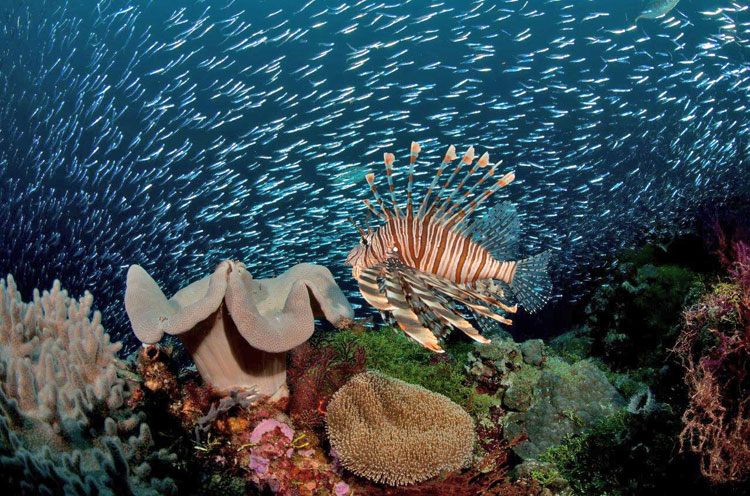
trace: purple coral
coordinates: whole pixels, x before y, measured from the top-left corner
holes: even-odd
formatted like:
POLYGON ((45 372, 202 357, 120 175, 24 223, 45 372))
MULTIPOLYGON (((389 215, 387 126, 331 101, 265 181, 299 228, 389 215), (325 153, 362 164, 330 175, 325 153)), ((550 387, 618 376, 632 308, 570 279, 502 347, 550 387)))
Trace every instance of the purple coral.
POLYGON ((283 435, 288 438, 289 441, 292 441, 294 434, 294 430, 288 425, 273 419, 265 419, 259 423, 252 432, 250 438, 250 443, 258 443, 266 433, 271 432, 278 428, 283 435))
POLYGON ((349 485, 342 481, 340 481, 334 485, 334 494, 337 496, 346 496, 350 494, 350 489, 349 485))
POLYGON ((265 474, 268 470, 269 465, 270 461, 266 458, 254 455, 251 455, 250 461, 249 468, 258 474, 265 474))

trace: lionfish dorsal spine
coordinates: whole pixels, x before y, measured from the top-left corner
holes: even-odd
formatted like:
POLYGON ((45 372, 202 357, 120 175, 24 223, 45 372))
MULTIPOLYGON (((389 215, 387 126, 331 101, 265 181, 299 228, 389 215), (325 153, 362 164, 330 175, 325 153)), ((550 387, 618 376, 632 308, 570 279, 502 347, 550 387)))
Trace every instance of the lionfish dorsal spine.
MULTIPOLYGON (((386 216, 385 216, 381 213, 376 211, 368 199, 364 199, 363 201, 368 210, 369 213, 376 216, 377 218, 381 220, 386 221, 388 220, 386 216)), ((369 226, 368 229, 369 231, 369 226)))
MULTIPOLYGON (((507 173, 483 192, 479 199, 473 200, 462 210, 462 216, 465 218, 475 211, 478 206, 479 206, 501 188, 506 186, 512 182, 515 178, 515 173, 512 171, 507 173)), ((463 224, 458 234, 466 235, 469 228, 469 224, 463 224)))
MULTIPOLYGON (((479 184, 481 184, 491 173, 485 175, 476 183, 462 194, 457 200, 453 200, 455 194, 462 190, 470 177, 480 168, 486 168, 489 164, 489 153, 485 152, 474 164, 467 174, 464 175, 461 181, 445 202, 448 207, 436 221, 449 226, 453 225, 459 219, 453 220, 455 216, 454 209, 458 209, 473 192, 479 184), (448 204, 452 201, 451 205, 448 204)), ((494 167, 490 170, 494 171, 494 167)), ((473 149, 472 156, 473 158, 473 149)))
MULTIPOLYGON (((435 216, 438 221, 445 213, 450 206, 452 200, 456 193, 465 183, 467 178, 473 173, 474 169, 472 167, 468 173, 464 174, 463 178, 459 185, 452 189, 448 196, 441 201, 436 210, 435 216)), ((447 191, 454 178, 458 175, 458 172, 462 169, 464 165, 471 165, 474 158, 474 147, 470 146, 453 172, 441 189, 439 195, 447 191)))
POLYGON ((392 176, 393 170, 393 164, 395 160, 395 154, 386 152, 384 155, 384 162, 388 187, 392 204, 393 212, 397 218, 401 217, 401 213, 395 198, 395 190, 392 176))
POLYGON ((410 147, 410 153, 409 168, 407 184, 407 214, 410 219, 413 215, 413 203, 412 194, 414 167, 420 151, 421 151, 421 146, 417 142, 413 141, 410 147))
POLYGON ((449 225, 453 225, 462 219, 466 218, 471 211, 472 202, 470 202, 460 207, 476 190, 479 187, 489 178, 493 175, 496 169, 496 165, 493 165, 474 185, 465 192, 459 200, 455 202, 451 209, 446 214, 447 220, 444 222, 449 225), (459 208, 454 213, 453 208, 459 208))
POLYGON ((435 175, 431 184, 428 189, 417 213, 417 217, 422 217, 423 211, 425 216, 429 211, 431 206, 429 202, 431 196, 439 180, 448 164, 457 158, 455 147, 450 145, 435 175))
POLYGON ((469 158, 469 163, 473 160, 474 148, 470 146, 462 159, 458 164, 452 173, 437 192, 435 201, 432 205, 431 209, 428 210, 428 214, 437 217, 441 214, 442 210, 445 206, 446 201, 443 197, 444 192, 448 190, 454 179, 458 174, 458 173, 469 158))
POLYGON ((385 216, 386 220, 391 218, 393 214, 386 208, 383 200, 377 190, 377 185, 375 182, 374 175, 373 173, 369 173, 364 176, 369 185, 372 194, 379 206, 385 216))

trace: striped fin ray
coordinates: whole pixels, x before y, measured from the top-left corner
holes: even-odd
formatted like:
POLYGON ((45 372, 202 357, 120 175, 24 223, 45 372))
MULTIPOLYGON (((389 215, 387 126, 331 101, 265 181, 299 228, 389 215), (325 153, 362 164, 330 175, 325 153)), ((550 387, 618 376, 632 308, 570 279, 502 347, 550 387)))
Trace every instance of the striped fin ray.
POLYGON ((461 220, 467 217, 470 212, 469 210, 471 203, 461 206, 465 201, 475 193, 475 191, 491 177, 493 176, 500 162, 489 168, 489 169, 482 177, 465 192, 459 200, 454 203, 449 211, 444 216, 445 220, 444 223, 451 226, 455 224, 460 224, 461 220), (454 207, 458 210, 453 211, 454 207))
POLYGON ((447 207, 444 212, 437 220, 437 222, 443 222, 443 219, 447 219, 446 223, 451 221, 453 211, 459 207, 474 191, 480 185, 490 176, 494 173, 494 166, 471 187, 462 194, 457 200, 453 200, 455 194, 461 190, 465 185, 469 178, 473 176, 478 169, 487 167, 489 164, 489 153, 485 152, 474 164, 468 172, 463 177, 461 181, 451 193, 445 203, 447 207), (453 199, 452 204, 449 204, 453 199))
POLYGON ((387 217, 382 214, 381 213, 376 211, 370 202, 366 199, 362 200, 366 206, 371 214, 375 215, 378 219, 385 221, 388 221, 387 217))
POLYGON ((421 217, 423 212, 427 213, 431 208, 429 201, 430 197, 447 165, 457 158, 454 145, 450 145, 440 165, 432 182, 427 191, 416 216, 421 217))
POLYGON ((410 286, 413 293, 436 317, 446 325, 450 324, 463 332, 468 336, 477 341, 483 343, 487 343, 490 341, 485 338, 464 318, 450 309, 440 301, 438 296, 431 291, 427 285, 420 280, 421 273, 407 268, 402 273, 403 277, 410 286))
POLYGON ((413 177, 414 165, 418 157, 421 147, 418 143, 413 141, 410 147, 410 162, 408 175, 407 192, 407 216, 412 217, 413 215, 413 202, 412 197, 413 177))
POLYGON ((423 273, 422 278, 428 282, 430 287, 460 302, 480 314, 507 325, 512 325, 512 321, 498 314, 490 308, 495 306, 509 313, 514 313, 518 310, 516 306, 509 306, 491 296, 480 293, 462 285, 458 285, 449 280, 432 275, 423 273))
POLYGON ((409 336, 431 351, 440 352, 444 352, 438 341, 437 336, 429 329, 423 326, 419 319, 410 306, 405 295, 403 286, 397 266, 388 263, 386 264, 385 285, 385 293, 389 303, 394 307, 392 313, 400 328, 409 336))
POLYGON ((525 309, 531 312, 535 312, 544 306, 550 297, 552 288, 552 284, 547 269, 551 256, 551 251, 546 251, 532 257, 519 261, 512 280, 510 284, 511 289, 515 292, 518 300, 525 309))
POLYGON ((498 282, 494 280, 480 280, 470 285, 464 284, 459 285, 459 290, 469 297, 478 299, 488 304, 500 308, 503 312, 514 314, 518 312, 518 305, 514 304, 511 306, 498 299, 504 297, 506 292, 502 289, 507 286, 502 281, 498 282))
POLYGON ((396 217, 401 217, 401 213, 395 198, 394 186, 392 176, 393 169, 393 165, 395 158, 394 154, 390 153, 384 153, 384 163, 386 171, 387 182, 392 204, 393 211, 395 212, 396 217))
MULTIPOLYGON (((443 339, 449 335, 453 328, 450 323, 447 323, 440 319, 420 297, 413 287, 406 280, 402 271, 400 273, 403 286, 407 291, 407 300, 410 306, 419 319, 421 323, 433 333, 437 337, 439 341, 443 339)), ((449 305, 448 300, 442 300, 443 305, 449 305)), ((434 296, 438 297, 433 293, 434 296)))
POLYGON ((464 164, 471 164, 474 158, 474 149, 471 145, 452 173, 436 194, 437 198, 433 205, 433 209, 427 213, 432 213, 437 216, 439 216, 449 203, 456 191, 456 189, 453 190, 446 199, 442 199, 441 195, 448 190, 452 182, 462 168, 464 164))
MULTIPOLYGON (((512 171, 503 176, 491 186, 485 190, 479 198, 472 200, 460 210, 453 215, 452 219, 455 218, 459 220, 467 218, 480 205, 501 188, 506 186, 512 182, 515 178, 515 173, 512 171)), ((460 229, 457 231, 462 235, 466 235, 470 224, 461 223, 460 229)))
POLYGON ((375 308, 381 311, 392 311, 394 308, 379 288, 378 278, 383 271, 382 265, 376 265, 361 272, 357 278, 360 291, 364 299, 375 308))
POLYGON ((386 218, 391 218, 393 214, 386 208, 383 200, 377 190, 377 185, 375 182, 373 173, 369 173, 365 175, 366 180, 370 186, 370 190, 386 218))

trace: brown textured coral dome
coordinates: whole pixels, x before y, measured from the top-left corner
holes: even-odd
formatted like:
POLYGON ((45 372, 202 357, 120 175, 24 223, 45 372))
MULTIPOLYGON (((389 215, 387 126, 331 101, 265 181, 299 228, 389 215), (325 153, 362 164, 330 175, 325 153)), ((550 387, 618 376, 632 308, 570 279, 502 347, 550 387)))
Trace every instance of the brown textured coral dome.
POLYGON ((353 376, 332 398, 326 412, 326 426, 331 446, 345 467, 361 477, 391 485, 403 485, 424 481, 441 473, 459 469, 470 459, 474 442, 474 426, 472 418, 459 406, 443 395, 370 371, 353 376))

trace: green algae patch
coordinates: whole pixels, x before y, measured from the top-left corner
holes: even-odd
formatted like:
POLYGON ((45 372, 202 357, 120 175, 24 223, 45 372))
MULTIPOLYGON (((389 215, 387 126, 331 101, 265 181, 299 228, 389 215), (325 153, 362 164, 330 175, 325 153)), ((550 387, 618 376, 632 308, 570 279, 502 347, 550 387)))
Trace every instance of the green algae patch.
MULTIPOLYGON (((437 354, 426 349, 406 336, 401 332, 389 326, 383 326, 378 328, 359 333, 349 330, 343 330, 332 334, 329 340, 336 345, 344 345, 351 342, 364 347, 366 354, 366 365, 368 369, 376 370, 382 373, 409 383, 419 385, 431 391, 442 394, 467 409, 476 410, 471 404, 472 397, 476 398, 472 387, 467 385, 467 376, 466 367, 468 354, 473 348, 471 343, 452 343, 445 346, 446 354, 437 354)), ((477 398, 481 407, 491 403, 484 398, 477 398)))

